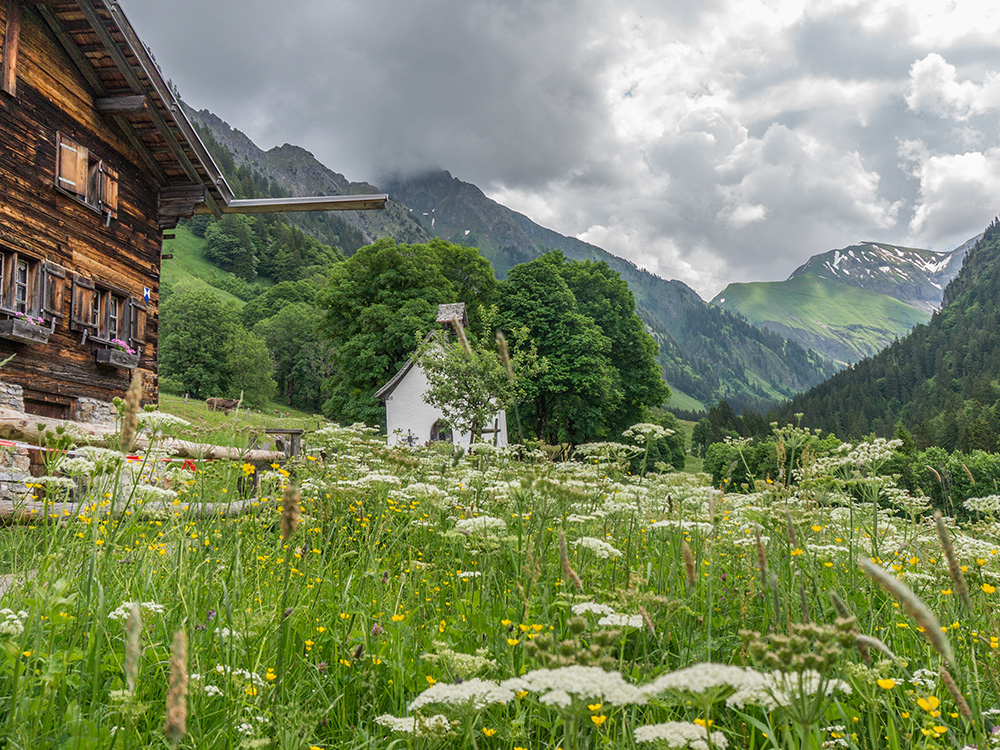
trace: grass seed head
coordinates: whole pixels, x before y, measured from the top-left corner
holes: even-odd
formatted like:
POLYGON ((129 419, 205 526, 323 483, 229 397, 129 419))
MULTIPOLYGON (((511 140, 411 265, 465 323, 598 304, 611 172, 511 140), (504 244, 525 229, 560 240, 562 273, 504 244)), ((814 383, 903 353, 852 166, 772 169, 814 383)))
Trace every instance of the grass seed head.
POLYGON ((579 590, 583 591, 583 585, 581 580, 571 565, 569 559, 567 542, 565 532, 560 531, 559 538, 559 549, 563 573, 565 579, 572 582, 579 590))
POLYGON ((169 742, 176 748, 186 733, 187 708, 186 701, 188 676, 187 671, 187 643, 185 631, 180 628, 174 635, 169 664, 169 682, 166 703, 166 717, 163 730, 169 742))
POLYGON ((948 571, 961 602, 968 612, 972 612, 972 603, 967 583, 960 567, 951 537, 945 525, 940 511, 936 511, 934 516, 936 529, 947 563, 948 571))
POLYGON ((970 721, 974 720, 973 714, 965 698, 962 694, 946 666, 941 665, 939 669, 939 673, 942 680, 952 697, 956 705, 963 717, 970 721))
POLYGON ((300 494, 298 488, 290 484, 284 490, 282 501, 282 512, 280 528, 283 541, 287 541, 295 532, 298 526, 300 515, 300 494))
POLYGON ((141 410, 142 382, 142 373, 136 372, 133 376, 131 383, 124 400, 124 406, 120 445, 122 453, 130 453, 138 427, 138 415, 141 410))
POLYGON ((949 641, 941 629, 940 622, 923 601, 918 597, 902 582, 866 558, 860 558, 858 562, 865 573, 898 601, 923 630, 923 635, 946 661, 954 663, 954 656, 949 641))
POLYGON ((682 554, 685 567, 687 585, 691 590, 696 586, 697 578, 696 568, 693 553, 686 541, 682 545, 682 554))
POLYGON ((141 610, 139 602, 132 602, 129 615, 126 624, 125 677, 129 694, 133 694, 136 690, 140 652, 141 610))

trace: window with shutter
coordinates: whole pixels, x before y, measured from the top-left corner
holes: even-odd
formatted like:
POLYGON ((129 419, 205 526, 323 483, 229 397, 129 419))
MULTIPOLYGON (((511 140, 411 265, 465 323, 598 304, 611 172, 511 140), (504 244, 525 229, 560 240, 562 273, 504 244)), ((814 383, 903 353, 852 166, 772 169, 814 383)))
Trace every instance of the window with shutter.
POLYGON ((89 174, 89 150, 61 134, 58 137, 56 183, 58 187, 82 199, 86 200, 89 174))
POLYGON ((17 314, 23 316, 42 317, 44 292, 43 284, 42 261, 35 257, 19 252, 0 249, 0 313, 17 314))
POLYGON ((96 157, 85 147, 59 132, 57 141, 56 186, 71 196, 107 216, 107 222, 118 218, 119 188, 119 174, 115 169, 96 157))
POLYGON ((61 322, 64 316, 64 297, 66 270, 57 264, 46 261, 41 267, 42 281, 41 286, 43 298, 41 308, 44 315, 61 322))
POLYGON ((100 209, 108 215, 110 219, 118 219, 118 172, 110 166, 102 164, 101 171, 102 179, 100 209))
POLYGON ((129 310, 128 339, 129 346, 141 354, 145 343, 146 304, 142 301, 133 297, 129 299, 128 306, 129 310))
POLYGON ((92 280, 74 274, 72 281, 71 300, 71 311, 70 326, 72 330, 82 331, 89 335, 97 335, 97 321, 93 316, 93 305, 95 298, 95 286, 92 280))
POLYGON ((21 18, 19 3, 15 0, 8 0, 6 4, 6 21, 3 42, 0 46, 0 89, 12 96, 16 96, 17 65, 21 18))

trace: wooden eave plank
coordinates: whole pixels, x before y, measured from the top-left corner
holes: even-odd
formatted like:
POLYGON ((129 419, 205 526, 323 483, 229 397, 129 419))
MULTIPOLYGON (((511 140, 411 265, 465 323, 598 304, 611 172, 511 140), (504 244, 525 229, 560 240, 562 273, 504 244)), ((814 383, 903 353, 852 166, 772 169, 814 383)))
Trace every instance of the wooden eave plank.
MULTIPOLYGON (((213 195, 214 191, 223 203, 230 201, 233 196, 219 169, 171 93, 158 69, 117 4, 104 6, 116 33, 121 35, 123 46, 109 51, 114 55, 123 56, 127 52, 136 62, 139 73, 133 68, 121 72, 138 78, 141 72, 146 90, 153 89, 159 98, 151 109, 154 113, 162 106, 195 157, 193 164, 199 166, 200 179, 208 186, 207 202, 213 213, 220 216, 218 204, 213 195)), ((91 0, 78 0, 86 11, 91 0)))
POLYGON ((388 198, 387 194, 372 194, 370 195, 318 196, 295 198, 277 198, 232 200, 222 208, 222 213, 233 214, 274 213, 312 211, 383 209, 388 198))
MULTIPOLYGON (((81 53, 65 28, 62 19, 44 4, 38 4, 36 7, 55 36, 83 76, 92 87, 97 98, 109 94, 103 80, 86 57, 81 53)), ((166 175, 145 146, 140 137, 127 121, 120 117, 114 117, 125 138, 136 151, 156 180, 161 184, 167 181, 166 175)))
MULTIPOLYGON (((135 72, 129 65, 124 55, 105 26, 103 21, 89 0, 79 0, 80 6, 95 32, 105 45, 113 61, 128 84, 136 94, 142 94, 146 91, 135 72)), ((167 144, 191 180, 200 182, 204 180, 174 138, 158 107, 154 106, 148 109, 147 114, 164 134, 167 144)))

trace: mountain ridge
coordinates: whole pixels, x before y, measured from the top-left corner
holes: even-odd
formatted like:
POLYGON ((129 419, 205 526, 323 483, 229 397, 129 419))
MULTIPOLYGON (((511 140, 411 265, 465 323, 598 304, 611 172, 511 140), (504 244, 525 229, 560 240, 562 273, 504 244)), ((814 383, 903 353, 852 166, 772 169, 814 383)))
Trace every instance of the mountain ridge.
POLYGON ((983 235, 978 235, 952 251, 940 252, 873 242, 864 242, 814 255, 782 282, 731 283, 712 300, 712 304, 742 315, 752 323, 792 339, 846 366, 873 355, 920 324, 927 322, 941 303, 944 287, 957 275, 968 249, 983 235))
MULTIPOLYGON (((477 186, 461 181, 442 169, 407 179, 395 178, 382 187, 390 196, 385 212, 343 212, 327 221, 351 225, 366 244, 386 235, 405 243, 427 242, 433 236, 479 248, 501 278, 514 266, 556 248, 573 260, 604 261, 626 280, 635 298, 637 311, 660 344, 660 363, 668 383, 688 405, 704 406, 726 398, 737 408, 760 406, 782 400, 822 381, 836 370, 835 364, 789 340, 755 327, 739 317, 709 306, 694 290, 677 280, 664 280, 605 250, 546 228, 488 198, 477 186)), ((189 116, 231 156, 235 166, 253 170, 294 194, 339 194, 378 191, 374 185, 352 182, 326 167, 305 149, 287 144, 263 152, 249 138, 208 111, 189 111, 189 116)), ((292 221, 306 228, 305 217, 290 217, 292 221)), ((346 253, 358 248, 344 247, 346 253)))

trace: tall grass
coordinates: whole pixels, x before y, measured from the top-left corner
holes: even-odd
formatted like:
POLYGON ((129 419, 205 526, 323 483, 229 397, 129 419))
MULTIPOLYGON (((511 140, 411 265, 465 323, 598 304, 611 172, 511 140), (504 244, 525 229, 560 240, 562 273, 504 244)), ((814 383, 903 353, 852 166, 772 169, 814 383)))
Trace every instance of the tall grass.
POLYGON ((893 491, 872 497, 869 479, 886 444, 800 460, 789 488, 761 483, 752 494, 723 493, 689 474, 631 476, 612 458, 554 464, 544 455, 480 446, 464 457, 439 449, 390 449, 367 430, 327 427, 309 436, 306 456, 260 473, 261 492, 245 516, 194 519, 190 508, 239 498, 254 467, 236 462, 163 463, 154 449, 141 465, 97 454, 52 469, 85 482, 76 512, 3 529, 0 560, 17 581, 0 602, 0 731, 8 747, 362 748, 369 747, 587 748, 594 747, 884 748, 989 746, 1000 638, 996 616, 1000 540, 989 502, 976 505, 983 520, 963 527, 941 518, 970 597, 968 609, 955 590, 933 518, 893 509, 893 491), (165 513, 144 511, 152 496, 172 498, 165 513), (181 686, 178 633, 183 633, 186 691, 181 686))

